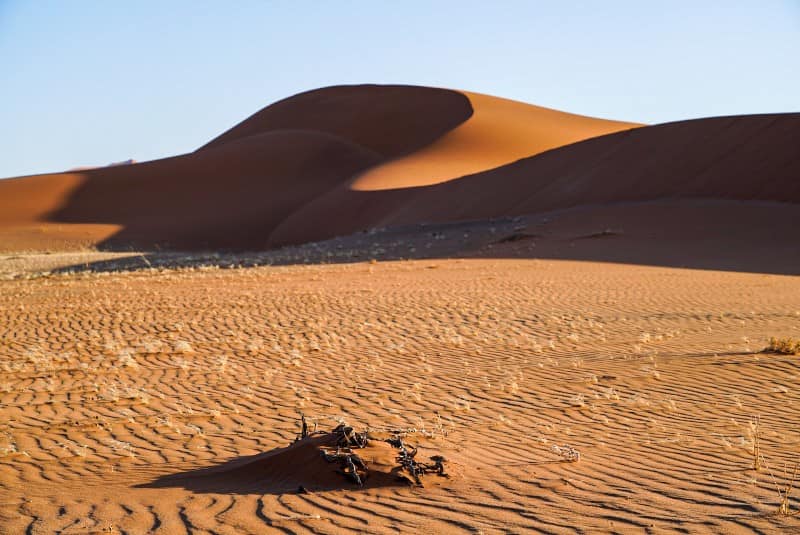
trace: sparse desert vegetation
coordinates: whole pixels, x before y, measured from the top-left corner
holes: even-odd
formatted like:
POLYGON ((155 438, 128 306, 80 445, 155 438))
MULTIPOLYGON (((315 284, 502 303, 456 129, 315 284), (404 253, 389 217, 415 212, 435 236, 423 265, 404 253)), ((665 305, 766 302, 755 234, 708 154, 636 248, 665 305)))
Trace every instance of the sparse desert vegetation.
POLYGON ((800 355, 800 339, 796 339, 788 337, 782 338, 771 337, 768 345, 766 349, 767 351, 776 353, 794 355, 800 355))

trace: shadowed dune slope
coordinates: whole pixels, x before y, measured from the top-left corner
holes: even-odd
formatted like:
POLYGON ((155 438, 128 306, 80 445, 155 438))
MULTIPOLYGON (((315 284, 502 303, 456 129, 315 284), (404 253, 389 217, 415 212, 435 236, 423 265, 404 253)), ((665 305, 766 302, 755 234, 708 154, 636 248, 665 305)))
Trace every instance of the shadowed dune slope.
POLYGON ((330 87, 296 95, 265 108, 195 152, 181 156, 138 164, 0 181, 0 250, 71 248, 93 244, 105 248, 258 249, 319 240, 381 226, 427 222, 449 222, 535 213, 585 205, 677 198, 764 200, 795 203, 800 201, 800 158, 793 141, 800 136, 800 113, 714 118, 637 128, 630 124, 587 118, 487 96, 433 88, 367 85, 330 87))
POLYGON ((331 134, 372 150, 386 158, 395 158, 423 147, 467 120, 473 112, 469 99, 461 93, 453 90, 413 86, 356 85, 327 87, 298 94, 268 106, 200 148, 199 152, 254 135, 279 130, 307 130, 331 134))
POLYGON ((243 138, 202 152, 142 164, 86 172, 87 180, 54 217, 59 221, 78 223, 89 221, 116 221, 125 227, 112 239, 115 245, 136 244, 183 248, 218 248, 257 249, 266 247, 266 238, 274 227, 308 201, 321 195, 356 173, 374 164, 379 158, 374 152, 327 134, 304 131, 276 131, 243 138))

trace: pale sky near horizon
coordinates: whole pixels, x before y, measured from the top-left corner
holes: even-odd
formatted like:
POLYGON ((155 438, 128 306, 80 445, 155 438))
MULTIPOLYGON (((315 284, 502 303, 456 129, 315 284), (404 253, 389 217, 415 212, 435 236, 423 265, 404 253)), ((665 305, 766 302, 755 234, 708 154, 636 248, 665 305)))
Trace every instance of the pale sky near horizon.
POLYGON ((83 165, 102 165, 131 158, 141 161, 190 152, 273 101, 316 87, 354 83, 401 83, 471 90, 586 115, 647 123, 720 115, 800 111, 800 0, 550 1, 338 1, 334 2, 142 0, 136 2, 21 0, 0 0, 0 177, 59 171, 83 165))

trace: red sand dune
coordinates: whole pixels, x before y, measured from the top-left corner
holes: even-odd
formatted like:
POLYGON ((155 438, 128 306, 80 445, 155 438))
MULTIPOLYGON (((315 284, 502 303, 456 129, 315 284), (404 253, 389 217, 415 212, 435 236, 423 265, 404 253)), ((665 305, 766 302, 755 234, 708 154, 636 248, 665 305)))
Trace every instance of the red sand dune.
POLYGON ((423 147, 467 120, 473 112, 469 99, 460 92, 436 88, 405 86, 358 85, 329 87, 301 93, 268 106, 200 148, 199 152, 261 133, 285 130, 301 130, 327 133, 371 150, 387 159, 404 155, 423 147))
POLYGON ((514 101, 473 93, 466 93, 474 111, 470 118, 429 145, 405 157, 396 159, 372 168, 357 178, 350 187, 356 190, 381 190, 414 187, 439 183, 502 166, 547 150, 589 138, 638 126, 633 124, 585 117, 514 101))
POLYGON ((800 113, 716 118, 637 128, 634 124, 588 118, 482 95, 422 87, 366 85, 324 88, 291 97, 265 108, 193 153, 172 158, 124 166, 12 179, 0 182, 0 250, 70 249, 84 246, 199 249, 210 248, 258 249, 327 238, 378 226, 424 222, 444 222, 533 213, 584 205, 676 198, 698 198, 800 202, 800 157, 793 142, 800 134, 800 113))
MULTIPOLYGON (((563 147, 502 167, 439 185, 406 190, 402 201, 390 195, 372 195, 369 204, 378 207, 375 216, 382 214, 381 225, 405 224, 420 221, 443 221, 485 218, 533 213, 585 205, 665 199, 714 199, 770 201, 800 203, 800 152, 795 141, 800 135, 800 114, 776 114, 701 119, 651 126, 599 137, 563 147)), ((303 218, 319 217, 328 209, 325 203, 337 203, 353 193, 339 191, 318 202, 320 213, 302 213, 303 218)))

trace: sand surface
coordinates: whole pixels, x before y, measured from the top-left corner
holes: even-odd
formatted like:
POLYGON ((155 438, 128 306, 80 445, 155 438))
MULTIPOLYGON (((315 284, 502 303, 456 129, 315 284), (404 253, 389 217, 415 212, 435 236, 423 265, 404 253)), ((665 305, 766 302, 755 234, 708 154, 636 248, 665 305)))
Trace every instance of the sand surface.
MULTIPOLYGON (((131 533, 395 532, 572 532, 579 525, 584 532, 776 532, 800 529, 800 518, 775 515, 779 499, 772 477, 782 483, 785 466, 796 462, 800 435, 800 362, 797 356, 760 353, 768 337, 795 334, 800 320, 800 281, 791 276, 528 258, 515 260, 457 259, 231 269, 200 268, 70 274, 0 281, 0 532, 131 533), (359 490, 349 483, 304 495, 287 490, 287 481, 314 489, 319 481, 302 457, 288 459, 280 477, 248 468, 270 450, 287 446, 298 432, 301 411, 324 427, 343 417, 352 424, 424 429, 432 434, 430 447, 448 454, 454 477, 423 489, 388 483, 359 490), (760 417, 760 448, 769 468, 753 471, 753 418, 760 417), (581 452, 580 462, 564 462, 550 447, 567 444, 581 452)), ((523 239, 506 245, 528 247, 523 239)))

